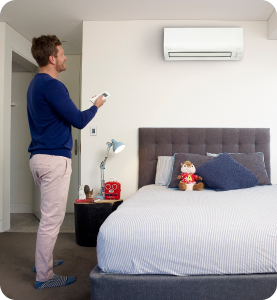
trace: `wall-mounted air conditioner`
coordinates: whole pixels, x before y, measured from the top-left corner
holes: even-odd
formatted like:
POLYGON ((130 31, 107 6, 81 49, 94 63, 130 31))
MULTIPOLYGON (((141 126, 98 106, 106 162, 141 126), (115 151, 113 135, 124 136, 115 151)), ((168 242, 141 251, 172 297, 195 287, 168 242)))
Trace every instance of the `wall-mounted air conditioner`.
POLYGON ((165 60, 241 60, 243 56, 243 28, 164 28, 164 54, 165 60))

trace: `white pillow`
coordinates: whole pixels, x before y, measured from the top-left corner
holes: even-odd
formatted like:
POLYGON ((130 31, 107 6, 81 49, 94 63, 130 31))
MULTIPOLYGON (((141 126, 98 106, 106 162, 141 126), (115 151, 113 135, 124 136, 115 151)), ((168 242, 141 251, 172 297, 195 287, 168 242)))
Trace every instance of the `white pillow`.
POLYGON ((206 155, 208 156, 217 157, 219 156, 219 154, 209 153, 207 151, 206 155))
POLYGON ((174 160, 174 156, 158 156, 158 159, 156 172, 155 185, 160 186, 167 186, 170 181, 173 168, 174 160))

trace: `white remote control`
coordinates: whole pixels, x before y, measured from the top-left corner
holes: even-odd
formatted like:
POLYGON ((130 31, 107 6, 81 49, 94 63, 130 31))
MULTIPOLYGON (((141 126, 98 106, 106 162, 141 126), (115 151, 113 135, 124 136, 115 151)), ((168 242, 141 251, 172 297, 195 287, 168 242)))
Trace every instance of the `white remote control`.
POLYGON ((106 92, 104 92, 100 94, 91 98, 90 101, 94 104, 96 99, 100 96, 102 95, 103 97, 103 99, 105 99, 110 96, 110 94, 106 92))

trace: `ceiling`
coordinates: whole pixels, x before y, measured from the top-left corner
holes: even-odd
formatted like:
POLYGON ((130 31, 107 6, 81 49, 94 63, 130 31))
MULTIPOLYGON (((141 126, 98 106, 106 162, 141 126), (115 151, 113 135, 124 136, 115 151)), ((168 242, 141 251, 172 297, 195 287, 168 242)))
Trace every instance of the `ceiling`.
POLYGON ((0 15, 0 21, 4 21, 24 36, 31 41, 33 37, 37 37, 43 34, 55 34, 59 37, 61 41, 68 41, 62 44, 66 54, 82 54, 82 21, 106 21, 129 20, 209 20, 252 21, 267 21, 274 10, 273 5, 266 1, 262 0, 138 0, 45 0, 14 0, 6 4, 3 8, 0 15))

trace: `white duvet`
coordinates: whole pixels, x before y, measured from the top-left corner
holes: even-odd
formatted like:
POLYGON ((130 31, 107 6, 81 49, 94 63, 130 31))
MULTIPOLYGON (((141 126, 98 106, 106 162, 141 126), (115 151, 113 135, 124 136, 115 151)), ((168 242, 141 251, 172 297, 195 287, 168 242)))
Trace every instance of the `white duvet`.
POLYGON ((168 189, 163 186, 148 185, 142 188, 133 196, 123 202, 116 211, 111 214, 101 226, 97 241, 97 248, 98 264, 103 272, 131 274, 169 274, 178 275, 267 273, 276 272, 277 268, 277 186, 259 186, 246 189, 218 192, 210 190, 194 191, 184 191, 168 189))

